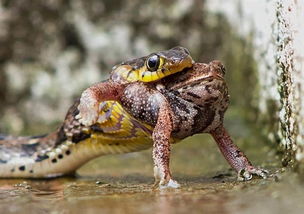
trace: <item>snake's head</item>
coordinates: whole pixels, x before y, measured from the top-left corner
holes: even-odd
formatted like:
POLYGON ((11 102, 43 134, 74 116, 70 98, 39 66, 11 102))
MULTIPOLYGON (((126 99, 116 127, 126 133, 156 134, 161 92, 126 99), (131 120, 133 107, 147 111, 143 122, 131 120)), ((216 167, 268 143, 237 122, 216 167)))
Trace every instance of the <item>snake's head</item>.
POLYGON ((135 81, 144 82, 154 82, 159 80, 165 77, 184 70, 193 66, 194 62, 189 52, 186 48, 182 47, 176 47, 169 50, 161 51, 153 53, 147 56, 131 60, 124 62, 119 65, 113 67, 112 72, 111 78, 113 81, 126 82, 137 82, 135 81))

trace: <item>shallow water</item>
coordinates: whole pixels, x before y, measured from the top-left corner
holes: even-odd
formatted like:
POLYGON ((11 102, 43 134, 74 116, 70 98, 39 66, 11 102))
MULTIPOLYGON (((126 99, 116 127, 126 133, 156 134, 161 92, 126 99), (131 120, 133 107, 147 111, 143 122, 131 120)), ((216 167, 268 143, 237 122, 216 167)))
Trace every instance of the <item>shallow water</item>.
POLYGON ((303 186, 284 180, 277 182, 272 178, 265 180, 255 180, 248 182, 236 182, 234 177, 229 176, 207 177, 186 177, 178 179, 183 186, 181 189, 160 191, 153 189, 151 183, 153 177, 147 177, 137 174, 128 176, 116 177, 105 176, 97 178, 62 178, 45 181, 41 180, 2 180, 0 183, 1 187, 0 194, 1 199, 0 206, 1 213, 187 213, 185 212, 194 213, 302 213, 304 207, 303 202, 304 190, 303 186))
POLYGON ((152 165, 150 150, 139 153, 102 157, 89 163, 79 170, 76 177, 68 177, 46 180, 0 179, 0 213, 118 213, 227 213, 302 213, 304 206, 302 202, 304 198, 304 188, 293 174, 289 172, 281 173, 276 172, 279 167, 277 159, 268 147, 258 144, 258 146, 250 146, 241 138, 237 142, 245 150, 252 162, 271 170, 272 176, 265 180, 258 179, 248 182, 237 182, 235 173, 229 167, 218 151, 211 138, 203 135, 190 138, 186 142, 175 145, 173 151, 171 168, 174 176, 182 185, 182 189, 160 191, 153 188, 152 165))

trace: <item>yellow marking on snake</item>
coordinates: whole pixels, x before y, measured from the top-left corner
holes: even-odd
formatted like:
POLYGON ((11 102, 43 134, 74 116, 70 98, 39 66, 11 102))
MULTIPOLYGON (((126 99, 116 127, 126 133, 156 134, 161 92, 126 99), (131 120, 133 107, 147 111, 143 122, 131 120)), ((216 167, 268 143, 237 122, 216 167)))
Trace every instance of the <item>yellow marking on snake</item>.
POLYGON ((99 114, 100 117, 105 117, 105 114, 110 111, 110 113, 106 119, 106 120, 101 123, 96 123, 100 131, 95 131, 91 130, 91 137, 81 142, 80 144, 94 144, 94 146, 99 145, 99 148, 102 144, 106 147, 103 147, 105 153, 119 153, 137 151, 147 148, 151 147, 153 140, 152 142, 151 134, 154 129, 150 126, 137 121, 133 118, 124 110, 120 104, 114 101, 107 101, 102 105, 104 105, 102 110, 99 114))
MULTIPOLYGON (((118 102, 112 101, 106 101, 102 110, 99 114, 100 118, 105 115, 107 111, 111 111, 111 113, 105 121, 101 123, 97 123, 101 131, 95 131, 91 130, 91 137, 79 143, 79 146, 87 149, 87 146, 92 147, 96 150, 103 151, 104 154, 114 154, 121 153, 138 151, 152 147, 153 141, 151 135, 153 131, 153 127, 136 120, 126 112, 118 102)), ((173 139, 170 140, 172 144, 180 140, 171 138, 173 139)))
POLYGON ((176 47, 166 51, 162 51, 151 54, 148 56, 137 59, 124 62, 122 64, 114 66, 112 72, 115 76, 115 78, 120 77, 124 80, 128 82, 137 82, 135 81, 144 82, 153 82, 161 79, 165 77, 184 70, 184 69, 192 67, 194 62, 189 53, 185 48, 181 47, 176 47))

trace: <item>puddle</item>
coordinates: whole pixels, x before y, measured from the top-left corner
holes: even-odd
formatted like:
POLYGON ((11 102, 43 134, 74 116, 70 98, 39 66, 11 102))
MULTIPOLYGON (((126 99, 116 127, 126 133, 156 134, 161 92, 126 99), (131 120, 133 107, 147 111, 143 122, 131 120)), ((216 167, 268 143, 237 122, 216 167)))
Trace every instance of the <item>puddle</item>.
MULTIPOLYGON (((188 212, 193 213, 295 213, 301 213, 304 207, 302 202, 304 195, 304 188, 297 182, 297 178, 293 174, 290 181, 285 174, 282 179, 278 179, 270 178, 266 180, 256 179, 249 182, 235 182, 235 175, 231 176, 224 175, 220 178, 198 177, 190 177, 178 178, 182 185, 182 189, 161 191, 153 189, 151 183, 143 183, 139 173, 133 176, 127 177, 106 176, 97 178, 63 178, 48 180, 1 180, 0 185, 0 212, 3 213, 184 213, 188 212), (130 177, 135 178, 130 184, 129 182, 130 177)), ((147 177, 147 180, 152 180, 152 177, 147 177)))
MULTIPOLYGON (((153 189, 152 163, 150 150, 139 153, 102 157, 91 162, 79 170, 77 176, 46 180, 0 179, 0 213, 102 213, 195 213, 302 213, 304 206, 302 202, 304 198, 304 187, 298 182, 298 178, 290 172, 280 173, 265 180, 258 179, 248 182, 237 182, 235 173, 229 167, 218 151, 212 139, 207 136, 197 136, 189 139, 185 142, 174 146, 171 165, 174 177, 182 184, 182 189, 161 191, 153 189)), ((270 148, 260 145, 255 147, 249 146, 241 140, 237 140, 238 145, 242 146, 254 164, 262 165, 274 173, 279 167, 279 163, 276 157, 270 152, 270 148)))

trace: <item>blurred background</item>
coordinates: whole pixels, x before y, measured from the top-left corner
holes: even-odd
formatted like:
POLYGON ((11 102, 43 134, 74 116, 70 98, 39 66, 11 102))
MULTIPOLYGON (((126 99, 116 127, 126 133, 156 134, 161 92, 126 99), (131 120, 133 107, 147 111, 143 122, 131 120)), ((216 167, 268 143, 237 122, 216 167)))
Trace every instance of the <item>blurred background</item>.
MULTIPOLYGON (((205 1, 198 0, 160 1, 145 1, 137 0, 131 1, 115 0, 111 1, 89 0, 70 0, 66 1, 58 0, 45 1, 37 0, 30 1, 24 0, 3 0, 0 5, 0 109, 0 133, 8 133, 12 135, 35 135, 49 132, 55 130, 63 119, 68 108, 84 89, 96 82, 106 79, 113 66, 125 60, 146 55, 152 52, 171 48, 179 45, 188 48, 195 61, 207 63, 216 59, 221 60, 226 67, 227 73, 226 77, 231 95, 231 105, 228 111, 226 119, 227 126, 239 144, 247 144, 259 151, 263 146, 265 152, 270 151, 264 147, 266 140, 261 140, 257 146, 253 139, 261 137, 260 131, 255 131, 253 127, 258 117, 258 112, 256 107, 258 90, 257 84, 256 63, 253 57, 251 38, 252 34, 247 35, 246 39, 240 37, 229 23, 223 14, 209 11, 205 1), (245 143, 251 140, 254 144, 245 143)), ((201 136, 190 140, 198 143, 184 145, 177 151, 184 152, 183 156, 193 155, 197 157, 198 167, 201 162, 201 158, 210 153, 210 149, 214 151, 212 158, 206 163, 213 163, 210 168, 215 170, 228 168, 215 146, 210 138, 201 136), (208 151, 208 145, 202 145, 201 141, 210 141, 208 151), (196 155, 197 147, 200 152, 196 155), (218 161, 225 164, 218 165, 218 161)), ((151 161, 149 153, 141 154, 147 162, 151 161)), ((101 169, 106 166, 100 166, 100 160, 94 168, 101 169)), ((153 167, 148 164, 148 171, 153 167)), ((196 172, 196 168, 188 170, 196 172)))
MULTIPOLYGON (((179 45, 187 48, 195 61, 207 63, 217 58, 226 66, 226 78, 229 88, 231 102, 225 118, 225 124, 235 142, 255 164, 277 172, 284 166, 297 166, 297 161, 304 160, 304 123, 304 103, 301 99, 304 89, 304 78, 303 74, 304 56, 304 3, 300 1, 278 0, 271 1, 257 0, 159 0, 153 1, 127 0, 1 0, 0 8, 0 133, 15 135, 36 135, 51 132, 60 125, 69 107, 85 88, 108 77, 112 67, 125 60, 143 56, 155 51, 168 49, 179 45), (284 154, 281 162, 282 150, 284 154)), ((56 213, 63 213, 65 207, 74 207, 75 214, 89 209, 94 213, 100 206, 109 211, 138 211, 138 206, 145 212, 149 207, 159 213, 175 213, 192 210, 201 213, 199 208, 216 211, 213 213, 241 213, 246 210, 250 213, 269 213, 270 206, 274 213, 302 213, 303 189, 288 172, 283 183, 274 183, 282 178, 276 175, 267 180, 258 180, 246 183, 234 182, 236 178, 209 135, 196 135, 173 147, 171 166, 174 175, 185 187, 181 192, 164 195, 152 192, 149 185, 153 183, 151 151, 99 158, 82 167, 78 172, 80 179, 43 181, 0 180, 0 199, 6 199, 0 207, 6 213, 10 210, 23 211, 25 205, 31 214, 32 209, 47 213, 56 207, 56 213), (111 195, 106 202, 104 195, 111 195), (143 204, 138 204, 138 200, 143 200, 143 204), (19 205, 14 204, 17 197, 19 205)))
POLYGON ((139 57, 155 51, 167 49, 180 45, 188 48, 196 61, 207 63, 211 60, 218 59, 224 63, 227 69, 227 79, 230 87, 231 105, 247 112, 250 119, 255 118, 253 109, 250 105, 254 100, 252 93, 256 81, 255 70, 255 63, 252 57, 252 45, 238 37, 222 15, 206 11, 205 2, 200 0, 179 0, 172 4, 172 1, 122 1, 76 0, 70 1, 54 0, 48 1, 4 0, 0 5, 0 98, 0 129, 1 133, 22 134, 30 134, 50 131, 56 127, 62 120, 68 108, 76 97, 79 97, 82 91, 93 83, 106 79, 114 65, 128 59, 139 57))

